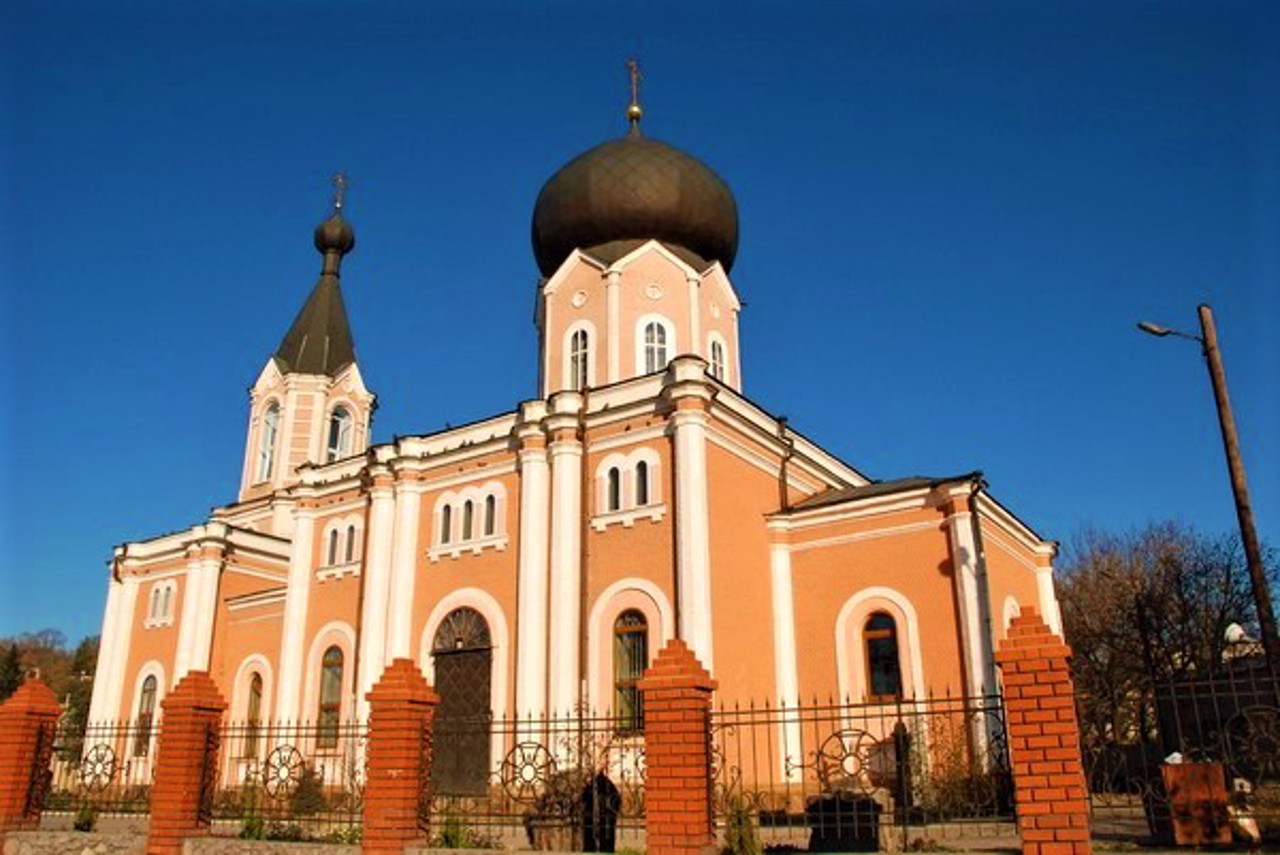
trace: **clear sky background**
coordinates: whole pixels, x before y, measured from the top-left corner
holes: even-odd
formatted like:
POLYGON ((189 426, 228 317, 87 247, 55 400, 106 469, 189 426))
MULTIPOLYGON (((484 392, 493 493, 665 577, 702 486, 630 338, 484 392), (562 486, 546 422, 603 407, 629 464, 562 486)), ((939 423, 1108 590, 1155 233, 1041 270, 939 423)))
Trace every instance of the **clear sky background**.
POLYGON ((1197 302, 1214 304, 1262 536, 1280 545, 1280 2, 692 4, 75 3, 18 1, 0 26, 0 367, 0 635, 57 626, 74 638, 98 631, 112 545, 191 526, 238 490, 250 384, 278 343, 320 271, 310 229, 327 213, 330 174, 345 169, 358 245, 342 272, 363 375, 379 396, 374 439, 429 431, 506 411, 535 394, 534 265, 528 240, 532 205, 543 180, 574 154, 625 131, 626 57, 637 54, 644 69, 645 132, 697 155, 729 181, 741 209, 741 249, 732 276, 743 299, 742 356, 746 394, 873 478, 985 471, 993 493, 1046 537, 1068 541, 1085 524, 1121 529, 1171 517, 1220 533, 1236 524, 1207 377, 1195 344, 1135 332, 1141 318, 1195 331, 1197 302))

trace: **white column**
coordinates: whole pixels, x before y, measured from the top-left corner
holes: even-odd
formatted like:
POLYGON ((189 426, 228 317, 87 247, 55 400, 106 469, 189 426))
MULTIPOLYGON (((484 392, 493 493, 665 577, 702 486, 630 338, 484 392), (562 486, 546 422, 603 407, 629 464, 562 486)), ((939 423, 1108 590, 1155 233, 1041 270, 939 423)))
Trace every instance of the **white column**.
POLYGON ((133 632, 133 620, 140 583, 137 577, 126 576, 120 581, 112 580, 109 584, 108 596, 104 616, 104 625, 99 647, 99 660, 95 676, 89 716, 89 721, 94 723, 117 719, 128 715, 121 708, 122 695, 133 632))
POLYGON ((370 489, 369 529, 362 577, 364 588, 363 610, 361 614, 359 683, 356 702, 358 719, 363 720, 367 717, 368 703, 365 696, 381 676, 385 666, 394 536, 396 498, 390 474, 382 471, 373 475, 373 485, 370 489))
POLYGON ((620 321, 620 271, 611 271, 606 274, 607 341, 607 379, 610 384, 621 380, 620 365, 621 342, 620 321))
POLYGON ((671 366, 677 384, 687 386, 692 394, 682 393, 676 402, 677 409, 671 417, 675 438, 676 518, 678 609, 680 635, 689 645, 704 667, 713 674, 712 613, 706 447, 706 428, 709 418, 704 409, 705 386, 701 381, 706 362, 695 358, 677 358, 671 366))
POLYGON ((547 456, 541 429, 533 420, 541 417, 544 411, 540 401, 522 406, 522 418, 526 423, 516 430, 521 444, 519 455, 520 483, 518 580, 517 599, 518 603, 516 653, 516 713, 521 716, 539 716, 546 712, 549 480, 547 456))
MULTIPOLYGON (((550 444, 551 490, 549 687, 549 710, 557 715, 572 712, 578 699, 580 675, 579 663, 581 588, 581 477, 583 449, 576 436, 577 412, 570 416, 559 415, 547 421, 553 438, 550 444)), ((558 395, 555 400, 556 409, 561 411, 581 402, 580 396, 558 395)))
POLYGON ((780 710, 779 735, 783 749, 780 753, 780 774, 785 781, 798 781, 800 770, 791 763, 789 759, 798 756, 801 745, 800 723, 795 711, 799 703, 796 634, 790 549, 786 543, 773 543, 770 547, 770 555, 774 653, 777 697, 780 710))
POLYGON ((686 276, 687 282, 687 292, 689 305, 690 345, 685 352, 697 354, 709 359, 709 354, 704 353, 704 345, 702 341, 702 332, 700 320, 700 309, 699 278, 695 275, 691 274, 686 276))
POLYGON ((294 532, 285 601, 279 669, 276 676, 277 687, 276 717, 282 721, 297 721, 300 715, 302 681, 303 677, 305 632, 313 556, 313 546, 316 517, 315 508, 298 506, 295 513, 294 532))
POLYGON ((395 658, 415 658, 411 638, 415 580, 417 563, 421 500, 421 490, 415 485, 400 481, 396 486, 396 507, 390 591, 387 613, 387 639, 384 660, 387 665, 395 658))
POLYGON ((953 556, 953 565, 966 687, 966 693, 972 695, 986 694, 992 687, 987 684, 983 659, 982 630, 977 573, 978 553, 969 512, 957 510, 947 517, 947 525, 953 556))
POLYGON ((218 577, 221 564, 220 550, 198 540, 189 548, 185 575, 181 591, 182 605, 171 685, 176 685, 190 670, 207 670, 210 654, 218 577))
POLYGON ((1062 634, 1060 609, 1054 588, 1052 567, 1042 567, 1036 569, 1036 583, 1039 602, 1038 607, 1045 622, 1054 633, 1061 636, 1062 634))

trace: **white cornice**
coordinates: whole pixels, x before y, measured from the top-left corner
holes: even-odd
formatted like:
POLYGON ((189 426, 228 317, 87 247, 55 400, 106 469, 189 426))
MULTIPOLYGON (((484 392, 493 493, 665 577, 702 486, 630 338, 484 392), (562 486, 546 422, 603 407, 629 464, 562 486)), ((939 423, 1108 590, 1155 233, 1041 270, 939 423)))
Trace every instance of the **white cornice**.
POLYGON ((1042 539, 1031 529, 1017 518, 987 492, 983 491, 977 494, 977 507, 982 518, 989 519, 1012 536, 1020 543, 1040 555, 1048 557, 1051 561, 1057 555, 1058 547, 1055 542, 1042 539))
POLYGON ((650 239, 608 266, 605 272, 623 272, 626 268, 643 256, 656 251, 675 266, 687 277, 701 278, 699 272, 681 259, 674 253, 657 240, 650 239))
POLYGON ((545 295, 551 295, 556 293, 560 285, 568 276, 570 271, 578 264, 585 264, 601 272, 605 271, 605 264, 575 248, 550 277, 546 279, 541 289, 541 293, 545 295))
POLYGON ((918 510, 937 506, 938 496, 932 488, 926 486, 897 493, 858 499, 854 498, 816 508, 784 511, 769 517, 769 527, 776 530, 795 530, 842 521, 911 510, 918 510))

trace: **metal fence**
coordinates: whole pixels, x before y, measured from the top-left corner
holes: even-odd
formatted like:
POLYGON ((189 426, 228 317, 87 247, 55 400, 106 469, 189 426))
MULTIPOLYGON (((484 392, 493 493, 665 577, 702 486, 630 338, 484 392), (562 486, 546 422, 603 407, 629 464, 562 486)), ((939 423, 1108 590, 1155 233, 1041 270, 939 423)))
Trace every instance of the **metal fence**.
POLYGON ((1280 841, 1280 687, 1262 667, 1243 667, 1214 680, 1190 680, 1140 687, 1105 701, 1078 695, 1082 733, 1082 750, 1091 798, 1094 833, 1101 838, 1166 843, 1174 841, 1175 824, 1185 822, 1182 833, 1208 833, 1217 842, 1246 843, 1254 830, 1266 841, 1280 841), (1189 811, 1197 812, 1197 819, 1178 819, 1189 811), (1194 799, 1200 806, 1183 805, 1183 799, 1194 799))
POLYGON ((931 848, 937 841, 962 839, 1008 846, 1016 840, 1012 784, 1001 699, 997 696, 967 697, 959 696, 860 704, 816 701, 802 706, 738 706, 717 709, 711 716, 713 801, 718 829, 727 842, 757 835, 763 844, 816 851, 870 851, 878 849, 931 848))
POLYGON ((76 824, 91 827, 98 815, 148 814, 159 726, 151 718, 138 721, 96 723, 73 725, 65 722, 42 731, 38 738, 36 770, 29 801, 42 806, 45 813, 74 815, 76 824))
POLYGON ((216 751, 216 774, 211 806, 212 832, 250 839, 357 842, 360 838, 364 785, 364 764, 367 730, 363 723, 331 721, 290 723, 245 721, 224 724, 216 751))
POLYGON ((436 845, 450 847, 501 846, 562 851, 606 851, 640 842, 644 827, 644 745, 634 719, 584 713, 535 718, 505 718, 479 717, 437 720, 432 735, 432 778, 422 806, 430 814, 432 836, 436 845))

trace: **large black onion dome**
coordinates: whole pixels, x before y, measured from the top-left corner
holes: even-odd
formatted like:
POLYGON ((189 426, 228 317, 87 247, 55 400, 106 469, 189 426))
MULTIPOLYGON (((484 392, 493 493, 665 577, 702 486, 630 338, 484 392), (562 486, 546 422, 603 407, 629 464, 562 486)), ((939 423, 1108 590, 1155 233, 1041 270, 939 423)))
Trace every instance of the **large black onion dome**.
POLYGON ((692 254, 701 262, 719 261, 727 271, 733 264, 738 242, 737 203, 725 182, 711 169, 693 157, 665 143, 641 136, 635 127, 627 136, 598 145, 570 161, 552 176, 541 189, 533 212, 532 235, 534 254, 542 274, 549 277, 574 249, 616 256, 602 260, 611 261, 643 240, 656 239, 692 254))

